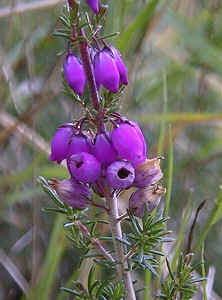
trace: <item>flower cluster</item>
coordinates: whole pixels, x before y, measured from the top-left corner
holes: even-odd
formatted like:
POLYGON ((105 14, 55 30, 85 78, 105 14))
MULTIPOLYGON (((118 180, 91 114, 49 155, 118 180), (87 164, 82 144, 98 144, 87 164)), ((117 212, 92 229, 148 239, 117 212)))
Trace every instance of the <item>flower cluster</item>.
POLYGON ((160 166, 160 158, 146 159, 147 151, 146 142, 141 130, 135 121, 130 121, 119 115, 115 119, 112 123, 113 127, 111 131, 104 130, 96 133, 95 136, 82 132, 77 123, 66 123, 58 128, 51 142, 51 151, 50 160, 60 162, 65 159, 66 160, 71 179, 60 182, 54 180, 53 185, 63 201, 76 208, 83 208, 87 206, 92 198, 90 190, 90 186, 101 196, 109 196, 114 190, 123 190, 132 187, 138 187, 137 191, 133 193, 129 201, 129 207, 134 214, 140 217, 144 214, 145 204, 147 201, 151 212, 157 205, 161 196, 165 191, 162 186, 154 187, 153 184, 160 180, 163 175, 160 166))
MULTIPOLYGON (((63 65, 63 71, 66 84, 79 96, 83 95, 86 82, 88 83, 88 90, 91 96, 94 110, 91 114, 87 111, 81 120, 71 123, 66 123, 58 128, 52 140, 50 160, 59 163, 66 160, 68 170, 70 174, 70 179, 60 181, 52 179, 51 184, 62 200, 74 208, 84 208, 90 204, 95 204, 92 199, 91 188, 99 195, 107 199, 112 198, 113 193, 134 187, 138 190, 131 195, 129 202, 129 208, 136 216, 141 217, 144 213, 147 202, 151 211, 156 207, 165 189, 160 185, 154 186, 163 176, 160 166, 160 158, 147 159, 147 151, 146 142, 140 127, 135 121, 131 121, 112 110, 111 103, 114 98, 113 94, 119 93, 120 87, 128 84, 128 75, 126 66, 119 51, 113 45, 108 45, 104 38, 98 37, 101 27, 100 23, 104 8, 100 7, 98 0, 86 0, 86 2, 97 16, 93 18, 94 20, 89 27, 90 34, 79 24, 80 16, 78 11, 80 3, 73 0, 69 0, 69 9, 77 17, 70 33, 71 37, 67 45, 67 53, 63 65), (79 56, 73 52, 77 40, 79 47, 79 56), (101 86, 110 93, 100 93, 101 86), (90 123, 94 129, 90 128, 90 123)), ((79 101, 84 105, 82 98, 78 97, 79 101)))
MULTIPOLYGON (((113 46, 106 46, 101 50, 95 47, 94 49, 91 45, 90 52, 91 53, 90 57, 94 72, 97 88, 99 90, 101 85, 102 85, 111 92, 116 93, 118 92, 119 88, 122 84, 127 85, 128 81, 127 69, 124 63, 118 50, 113 46)), ((85 72, 81 61, 78 57, 71 53, 66 56, 63 66, 65 78, 68 84, 77 94, 82 95, 84 91, 84 89, 86 78, 85 72)))

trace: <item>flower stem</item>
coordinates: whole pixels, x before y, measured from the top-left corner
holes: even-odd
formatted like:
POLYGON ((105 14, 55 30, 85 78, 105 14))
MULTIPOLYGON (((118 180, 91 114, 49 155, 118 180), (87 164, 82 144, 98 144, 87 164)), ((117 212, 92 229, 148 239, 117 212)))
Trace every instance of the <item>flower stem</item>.
POLYGON ((109 218, 111 231, 113 240, 116 257, 116 259, 120 262, 117 266, 118 276, 119 274, 120 279, 124 281, 126 295, 126 299, 129 300, 136 300, 135 292, 134 289, 131 276, 131 272, 128 269, 128 265, 127 261, 124 261, 125 256, 124 253, 122 243, 118 241, 118 239, 122 239, 122 235, 121 222, 119 222, 115 221, 119 218, 118 209, 118 204, 116 195, 112 197, 107 198, 107 201, 109 205, 110 210, 109 211, 109 218))
POLYGON ((89 232, 87 228, 79 221, 76 222, 77 225, 84 235, 84 236, 88 238, 95 247, 97 247, 98 251, 103 254, 104 258, 105 257, 112 262, 114 262, 114 260, 113 258, 106 250, 102 245, 99 240, 91 237, 89 232))
MULTIPOLYGON (((88 46, 87 42, 83 40, 81 41, 80 42, 80 51, 82 59, 83 64, 85 71, 88 83, 89 89, 92 99, 93 105, 95 109, 95 110, 99 111, 100 109, 99 96, 96 85, 93 69, 89 53, 88 46)), ((80 31, 80 35, 81 37, 85 37, 84 31, 82 28, 80 31)))

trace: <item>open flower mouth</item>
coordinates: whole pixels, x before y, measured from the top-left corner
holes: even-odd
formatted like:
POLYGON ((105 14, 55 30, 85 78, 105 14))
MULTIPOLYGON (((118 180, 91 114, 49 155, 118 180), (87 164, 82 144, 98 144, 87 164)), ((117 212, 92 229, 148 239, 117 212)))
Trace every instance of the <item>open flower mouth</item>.
POLYGON ((118 177, 121 179, 126 179, 131 173, 128 169, 124 168, 121 168, 118 172, 118 177))
POLYGON ((81 160, 80 162, 76 162, 76 167, 79 168, 83 165, 83 162, 81 160))
POLYGON ((107 180, 110 186, 115 189, 122 189, 127 188, 131 186, 135 178, 135 171, 133 167, 129 162, 123 161, 120 160, 113 163, 107 168, 106 177, 107 180))

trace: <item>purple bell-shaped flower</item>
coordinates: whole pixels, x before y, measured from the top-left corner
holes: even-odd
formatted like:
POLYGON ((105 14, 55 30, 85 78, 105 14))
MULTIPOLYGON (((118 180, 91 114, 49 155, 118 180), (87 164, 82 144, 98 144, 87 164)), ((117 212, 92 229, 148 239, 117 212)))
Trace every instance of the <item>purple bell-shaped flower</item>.
POLYGON ((90 142, 91 144, 91 142, 88 137, 83 134, 79 134, 77 135, 73 135, 71 139, 70 140, 67 154, 66 158, 68 158, 74 154, 80 153, 83 152, 91 152, 90 142))
POLYGON ((77 180, 86 183, 91 183, 95 181, 100 176, 101 170, 101 165, 99 161, 91 154, 84 152, 80 152, 82 153, 72 155, 71 157, 67 159, 67 165, 70 173, 72 177, 73 177, 77 180))
POLYGON ((67 157, 68 150, 69 146, 69 143, 73 134, 74 134, 74 128, 72 123, 68 123, 59 127, 56 132, 51 142, 51 154, 49 158, 52 161, 56 161, 59 163, 67 157))
POLYGON ((78 182, 73 178, 69 179, 61 180, 54 179, 50 180, 50 186, 51 186, 55 189, 61 200, 62 201, 66 203, 70 206, 74 208, 83 209, 89 205, 90 201, 91 199, 92 201, 92 195, 90 189, 85 185, 78 182))
POLYGON ((128 74, 127 69, 123 61, 120 53, 114 46, 110 46, 109 48, 112 52, 115 62, 119 72, 120 78, 120 84, 128 85, 128 74))
POLYGON ((88 4, 95 14, 97 14, 99 11, 99 0, 86 0, 87 4, 88 4))
POLYGON ((96 135, 95 143, 93 146, 93 153, 97 159, 99 161, 106 166, 110 164, 116 160, 117 156, 116 150, 114 148, 109 137, 108 133, 100 133, 96 135))
POLYGON ((57 161, 58 163, 74 154, 76 154, 82 152, 89 152, 91 151, 89 138, 82 134, 76 134, 75 131, 76 131, 72 123, 68 123, 59 127, 56 132, 51 142, 51 154, 49 158, 52 161, 57 161))
POLYGON ((94 70, 96 82, 98 89, 99 89, 101 84, 107 89, 114 93, 118 92, 119 86, 120 77, 118 69, 115 61, 111 51, 107 48, 104 48, 104 49, 96 54, 94 60, 94 70))
POLYGON ((147 202, 149 213, 150 213, 157 207, 160 201, 161 197, 165 194, 166 190, 162 185, 158 184, 158 185, 151 186, 147 188, 143 188, 139 189, 131 195, 130 199, 129 200, 129 208, 132 213, 136 216, 139 217, 143 217, 145 212, 145 205, 147 202))
POLYGON ((144 188, 150 186, 150 185, 155 183, 160 180, 163 176, 162 169, 161 171, 160 164, 160 159, 158 156, 157 158, 149 159, 139 165, 136 169, 135 176, 135 180, 133 184, 133 185, 137 187, 144 188))
POLYGON ((141 163, 145 161, 146 157, 146 143, 143 135, 140 129, 136 123, 132 122, 121 122, 118 126, 114 128, 111 134, 111 137, 112 143, 114 147, 119 155, 120 158, 129 160, 132 164, 135 168, 136 167, 141 163))
POLYGON ((86 79, 85 72, 82 64, 79 58, 72 54, 68 54, 65 59, 63 66, 64 72, 65 77, 68 84, 77 94, 82 95, 84 90, 84 87, 86 79))
POLYGON ((135 178, 135 171, 133 167, 130 162, 124 161, 115 161, 108 167, 106 173, 106 177, 107 181, 112 188, 117 189, 124 189, 129 188, 132 184, 135 178))

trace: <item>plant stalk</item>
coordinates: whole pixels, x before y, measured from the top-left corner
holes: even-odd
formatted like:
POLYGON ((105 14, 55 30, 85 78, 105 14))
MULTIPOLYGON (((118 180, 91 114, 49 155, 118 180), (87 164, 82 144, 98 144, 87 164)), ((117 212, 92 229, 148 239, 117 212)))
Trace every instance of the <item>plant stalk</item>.
POLYGON ((112 235, 114 246, 116 257, 116 259, 120 262, 117 266, 117 271, 120 278, 120 279, 124 281, 126 295, 126 299, 129 300, 136 300, 136 298, 130 271, 128 271, 128 265, 127 261, 124 260, 125 257, 123 249, 122 243, 118 241, 118 239, 122 239, 122 235, 121 222, 117 221, 119 217, 118 210, 118 202, 116 195, 112 197, 107 198, 107 201, 109 205, 110 210, 109 211, 109 217, 110 227, 112 235))
POLYGON ((97 247, 98 251, 104 255, 104 257, 105 257, 112 262, 114 262, 114 260, 112 256, 108 253, 102 245, 99 240, 91 237, 89 232, 86 226, 85 226, 79 221, 76 222, 77 225, 84 235, 85 236, 89 239, 94 246, 97 247))
MULTIPOLYGON (((93 105, 95 109, 95 110, 99 111, 100 109, 99 95, 97 89, 96 85, 95 78, 91 61, 89 53, 88 46, 87 42, 83 40, 84 41, 80 41, 80 51, 83 64, 86 75, 90 93, 92 98, 93 105)), ((81 37, 85 37, 85 35, 83 29, 80 30, 80 35, 81 37)))

